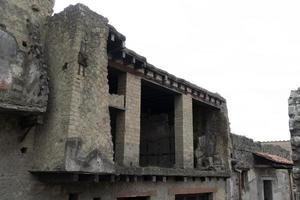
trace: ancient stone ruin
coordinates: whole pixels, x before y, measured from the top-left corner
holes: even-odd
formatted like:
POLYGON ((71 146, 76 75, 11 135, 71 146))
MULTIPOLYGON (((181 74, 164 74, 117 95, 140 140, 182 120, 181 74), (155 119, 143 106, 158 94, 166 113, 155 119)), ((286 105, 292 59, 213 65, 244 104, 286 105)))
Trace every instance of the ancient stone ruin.
MULTIPOLYGON (((0 200, 7 200, 93 200, 160 200, 164 199, 179 200, 189 199, 206 200, 236 199, 231 193, 238 186, 232 184, 232 162, 235 158, 230 132, 226 101, 223 97, 177 77, 148 63, 146 58, 127 48, 125 44, 126 38, 111 25, 106 18, 92 11, 87 7, 81 4, 70 6, 60 13, 52 15, 55 0, 0 0, 0 7, 0 200)), ((261 158, 266 166, 276 171, 274 162, 265 158, 261 158)))

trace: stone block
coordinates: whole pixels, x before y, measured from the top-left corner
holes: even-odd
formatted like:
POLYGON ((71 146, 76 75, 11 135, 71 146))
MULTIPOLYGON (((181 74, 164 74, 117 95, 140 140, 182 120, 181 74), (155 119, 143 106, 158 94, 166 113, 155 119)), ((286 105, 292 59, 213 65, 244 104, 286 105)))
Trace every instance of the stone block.
POLYGON ((124 105, 125 105, 124 99, 124 95, 122 95, 110 94, 109 97, 109 106, 116 108, 125 109, 124 105))

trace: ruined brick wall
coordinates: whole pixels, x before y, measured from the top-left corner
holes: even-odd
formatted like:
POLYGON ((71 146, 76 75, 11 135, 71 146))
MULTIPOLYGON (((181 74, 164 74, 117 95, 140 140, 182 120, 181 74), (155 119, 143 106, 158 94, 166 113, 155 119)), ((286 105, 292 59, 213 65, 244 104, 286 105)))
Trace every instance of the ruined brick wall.
POLYGON ((207 107, 200 106, 194 104, 193 108, 194 132, 194 142, 196 167, 199 169, 203 169, 228 170, 230 169, 228 159, 229 161, 230 149, 231 149, 230 144, 231 144, 229 136, 229 125, 226 105, 225 103, 221 109, 215 109, 207 107))
POLYGON ((261 150, 261 148, 260 144, 255 142, 251 139, 246 137, 233 134, 232 133, 231 137, 233 149, 232 153, 233 155, 233 159, 236 159, 239 163, 237 164, 242 166, 240 167, 251 168, 254 162, 252 153, 255 152, 257 152, 261 150))
POLYGON ((44 31, 43 31, 48 18, 52 13, 52 9, 54 4, 54 0, 45 1, 37 0, 26 0, 22 1, 16 0, 1 0, 0 3, 0 64, 0 109, 8 111, 10 110, 32 112, 45 112, 47 105, 47 99, 48 91, 46 70, 47 66, 43 56, 44 31))
POLYGON ((257 199, 263 199, 263 189, 262 181, 266 179, 268 180, 272 180, 273 184, 273 200, 289 200, 291 192, 290 183, 290 175, 288 169, 279 170, 271 167, 266 169, 256 168, 255 166, 253 152, 263 152, 268 153, 290 159, 290 152, 276 145, 265 145, 260 142, 256 142, 249 138, 242 136, 231 134, 233 161, 234 159, 233 173, 230 179, 231 188, 230 191, 230 200, 239 200, 240 191, 239 190, 239 184, 242 183, 243 187, 241 193, 242 199, 248 200, 257 199), (240 173, 244 170, 243 174, 240 173))
POLYGON ((231 171, 231 161, 230 157, 231 151, 231 145, 230 130, 228 114, 227 107, 226 103, 223 103, 219 111, 212 116, 213 118, 213 123, 217 124, 216 125, 214 129, 216 132, 218 136, 217 135, 217 140, 215 144, 216 146, 216 151, 217 155, 215 159, 215 165, 219 164, 223 166, 221 168, 225 167, 225 170, 231 171))
POLYGON ((255 152, 263 152, 271 154, 280 156, 284 158, 290 159, 290 152, 283 148, 277 145, 267 145, 263 143, 259 142, 256 142, 251 139, 244 136, 237 135, 233 134, 231 134, 231 138, 233 147, 233 158, 239 161, 240 165, 241 164, 243 163, 244 167, 252 167, 254 162, 253 159, 252 153, 255 152))
POLYGON ((70 171, 111 172, 114 170, 113 165, 113 152, 112 141, 110 131, 110 123, 108 106, 109 100, 107 73, 107 51, 106 51, 108 32, 107 19, 93 12, 83 5, 79 4, 67 8, 61 13, 54 15, 49 22, 45 45, 47 61, 49 65, 50 89, 49 105, 47 114, 44 125, 39 127, 40 134, 37 137, 37 155, 35 165, 35 170, 65 170, 70 171))
POLYGON ((277 155, 288 159, 291 160, 291 151, 289 151, 289 150, 285 148, 275 144, 276 145, 261 143, 260 144, 263 152, 267 152, 268 153, 277 155))
POLYGON ((291 144, 290 140, 285 140, 283 141, 265 141, 260 143, 263 145, 274 145, 272 146, 276 145, 279 146, 288 151, 291 153, 290 155, 291 157, 292 152, 291 144))
POLYGON ((294 183, 296 187, 296 200, 300 200, 300 89, 296 90, 292 90, 290 95, 288 103, 289 105, 288 109, 289 119, 289 127, 291 136, 292 156, 294 163, 293 173, 294 183))
POLYGON ((41 182, 29 172, 32 166, 32 161, 34 158, 35 150, 34 139, 37 133, 39 134, 35 128, 32 128, 27 134, 26 138, 22 139, 23 134, 27 131, 27 128, 23 128, 20 126, 19 119, 14 116, 1 114, 0 117, 0 185, 0 200, 52 200, 63 200, 67 199, 67 193, 63 190, 61 185, 47 184, 41 182))
MULTIPOLYGON (((36 200, 41 199, 67 199, 69 193, 82 193, 82 199, 91 199, 103 194, 104 199, 116 199, 115 192, 142 191, 152 190, 158 193, 152 199, 174 199, 174 191, 181 189, 202 189, 207 193, 211 187, 215 193, 215 199, 225 199, 225 188, 226 182, 223 178, 195 179, 188 178, 188 182, 178 182, 175 177, 168 180, 168 184, 164 183, 140 182, 129 185, 128 183, 90 184, 85 183, 59 184, 48 183, 39 181, 29 171, 45 175, 54 176, 54 172, 74 172, 99 174, 104 173, 114 173, 113 146, 110 130, 108 81, 107 76, 107 39, 109 34, 107 19, 91 11, 87 7, 82 5, 70 6, 61 13, 51 16, 54 0, 0 0, 1 34, 5 38, 0 45, 0 55, 7 55, 0 60, 1 68, 0 105, 1 109, 32 112, 44 112, 43 121, 39 125, 33 124, 29 127, 22 127, 23 118, 17 116, 0 113, 0 189, 0 199, 8 200, 13 199, 19 200, 24 199, 36 200), (48 101, 48 85, 50 92, 48 101)), ((121 165, 130 166, 139 166, 140 130, 141 77, 127 72, 124 76, 125 82, 124 94, 126 112, 118 119, 123 126, 119 127, 120 136, 116 143, 116 155, 121 165)), ((178 168, 193 168, 193 153, 192 96, 188 94, 180 94, 176 100, 176 108, 175 125, 178 129, 176 134, 177 156, 178 168)), ((229 168, 229 125, 225 102, 213 123, 221 123, 218 128, 211 130, 221 135, 215 144, 217 152, 223 157, 225 164, 229 168)))

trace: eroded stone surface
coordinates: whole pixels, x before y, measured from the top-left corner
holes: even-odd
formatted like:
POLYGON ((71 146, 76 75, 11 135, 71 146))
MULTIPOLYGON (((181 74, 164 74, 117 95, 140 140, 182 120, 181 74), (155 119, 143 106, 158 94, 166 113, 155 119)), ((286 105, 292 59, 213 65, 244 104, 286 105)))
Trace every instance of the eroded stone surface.
POLYGON ((48 91, 48 83, 46 71, 47 66, 46 66, 43 54, 43 32, 47 16, 51 15, 54 1, 45 1, 29 0, 25 1, 9 0, 2 0, 0 3, 0 17, 1 21, 0 38, 0 110, 17 112, 36 113, 45 112, 47 107, 48 91), (35 5, 36 8, 39 7, 40 9, 32 9, 31 5, 35 5))
POLYGON ((291 142, 293 154, 292 152, 292 158, 294 162, 294 166, 293 171, 294 182, 296 186, 296 200, 300 199, 300 147, 300 88, 297 90, 291 91, 291 93, 288 101, 289 127, 291 135, 291 142))

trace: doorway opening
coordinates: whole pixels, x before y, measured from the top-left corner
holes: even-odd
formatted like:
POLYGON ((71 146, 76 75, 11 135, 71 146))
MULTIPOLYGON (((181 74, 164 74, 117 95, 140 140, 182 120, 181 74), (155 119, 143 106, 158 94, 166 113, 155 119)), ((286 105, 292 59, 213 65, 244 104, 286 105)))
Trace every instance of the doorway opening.
POLYGON ((264 200, 273 200, 273 196, 272 181, 270 180, 263 180, 263 188, 264 200))

